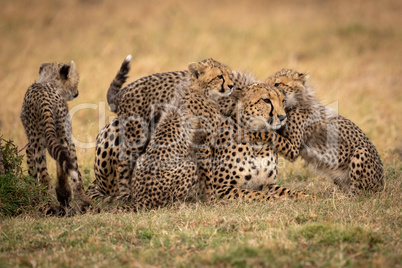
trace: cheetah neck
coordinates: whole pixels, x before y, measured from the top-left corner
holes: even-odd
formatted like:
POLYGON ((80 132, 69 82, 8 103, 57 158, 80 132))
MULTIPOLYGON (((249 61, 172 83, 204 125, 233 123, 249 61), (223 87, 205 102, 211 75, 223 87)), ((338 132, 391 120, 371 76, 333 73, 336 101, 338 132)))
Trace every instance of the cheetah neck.
MULTIPOLYGON (((180 115, 182 119, 183 124, 187 124, 187 127, 191 129, 200 129, 200 120, 195 120, 198 118, 203 118, 211 116, 213 117, 219 115, 219 107, 217 102, 210 98, 205 95, 205 88, 206 86, 193 80, 188 80, 190 81, 183 82, 177 86, 174 93, 169 105, 175 108, 180 115), (209 111, 209 115, 201 113, 201 110, 207 107, 209 111), (195 104, 194 101, 199 101, 195 104)), ((198 131, 190 131, 190 135, 189 139, 192 141, 200 137, 196 137, 198 131)), ((213 118, 206 118, 212 123, 213 118)))
POLYGON ((289 101, 287 99, 287 104, 285 108, 286 112, 292 111, 293 110, 297 110, 312 111, 317 109, 320 104, 318 100, 314 95, 314 92, 309 85, 306 85, 305 90, 293 93, 293 95, 289 101))

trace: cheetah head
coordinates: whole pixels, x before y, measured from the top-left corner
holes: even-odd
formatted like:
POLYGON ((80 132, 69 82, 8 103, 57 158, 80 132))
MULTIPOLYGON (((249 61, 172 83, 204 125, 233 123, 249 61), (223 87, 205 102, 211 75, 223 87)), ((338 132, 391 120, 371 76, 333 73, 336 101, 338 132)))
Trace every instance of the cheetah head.
POLYGON ((227 96, 231 94, 234 86, 232 81, 230 77, 231 69, 225 65, 212 59, 207 59, 200 62, 196 62, 190 63, 188 68, 193 82, 197 83, 200 89, 204 89, 204 93, 206 96, 215 100, 219 99, 220 97, 227 96))
POLYGON ((296 107, 298 103, 300 103, 312 94, 307 81, 310 73, 300 73, 290 69, 282 69, 266 80, 266 83, 277 88, 282 91, 285 95, 285 106, 286 110, 290 110, 296 107))
POLYGON ((285 96, 277 89, 265 83, 256 83, 245 88, 237 103, 236 113, 241 113, 241 122, 247 130, 262 130, 266 129, 271 130, 275 130, 283 127, 286 123, 287 119, 283 104, 285 96))
POLYGON ((40 66, 39 73, 39 77, 36 83, 45 83, 50 82, 56 84, 58 92, 66 101, 70 101, 77 97, 79 93, 78 90, 79 75, 76 69, 74 61, 72 61, 68 64, 58 63, 44 63, 40 66))

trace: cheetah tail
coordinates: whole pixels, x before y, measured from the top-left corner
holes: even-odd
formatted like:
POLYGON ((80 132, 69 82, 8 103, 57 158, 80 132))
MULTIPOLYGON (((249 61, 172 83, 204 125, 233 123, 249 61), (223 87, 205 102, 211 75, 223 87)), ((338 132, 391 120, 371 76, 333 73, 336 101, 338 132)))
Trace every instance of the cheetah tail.
POLYGON ((116 103, 116 97, 123 85, 126 81, 128 77, 128 74, 130 70, 130 63, 132 56, 128 55, 123 62, 119 70, 114 79, 110 85, 110 86, 107 93, 107 101, 109 105, 112 112, 116 112, 118 103, 116 103))
POLYGON ((61 144, 56 134, 56 128, 55 123, 53 117, 53 113, 50 109, 42 114, 42 119, 45 124, 45 133, 46 147, 48 151, 52 158, 56 160, 63 169, 63 171, 69 174, 76 169, 74 161, 71 159, 70 154, 68 149, 66 145, 61 144))

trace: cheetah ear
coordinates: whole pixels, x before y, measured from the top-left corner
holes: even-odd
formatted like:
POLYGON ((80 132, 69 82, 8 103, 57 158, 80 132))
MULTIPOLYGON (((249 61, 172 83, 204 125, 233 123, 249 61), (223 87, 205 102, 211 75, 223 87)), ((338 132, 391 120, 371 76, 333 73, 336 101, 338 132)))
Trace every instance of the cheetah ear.
POLYGON ((232 91, 231 97, 236 98, 234 99, 238 100, 244 97, 246 92, 247 91, 242 90, 242 88, 236 88, 238 87, 234 88, 233 93, 232 91))
POLYGON ((306 81, 308 80, 306 79, 308 79, 310 75, 309 72, 304 72, 306 73, 298 73, 298 77, 303 80, 306 81))
POLYGON ((41 64, 41 65, 39 69, 39 74, 41 74, 42 70, 43 72, 44 67, 50 65, 50 63, 45 63, 41 64))
POLYGON ((308 81, 307 81, 309 77, 310 73, 309 75, 309 72, 304 72, 306 73, 299 73, 298 75, 302 82, 303 86, 307 86, 306 85, 308 81))
POLYGON ((60 69, 59 74, 60 72, 60 75, 63 80, 67 80, 68 79, 68 75, 70 70, 70 65, 64 64, 60 69))
POLYGON ((70 67, 69 74, 73 74, 75 72, 76 66, 74 61, 71 61, 70 63, 70 67))
POLYGON ((198 79, 201 73, 201 66, 200 64, 196 62, 193 62, 189 64, 188 69, 191 75, 198 79))

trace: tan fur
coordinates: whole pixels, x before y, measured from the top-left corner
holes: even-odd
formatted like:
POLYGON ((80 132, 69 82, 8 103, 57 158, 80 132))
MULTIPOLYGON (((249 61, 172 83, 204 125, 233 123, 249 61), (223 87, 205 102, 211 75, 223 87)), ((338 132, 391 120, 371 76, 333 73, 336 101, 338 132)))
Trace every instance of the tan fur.
POLYGON ((372 191, 381 190, 384 184, 382 162, 375 147, 359 127, 349 120, 337 114, 320 103, 315 97, 308 83, 308 74, 300 73, 287 69, 283 69, 267 80, 268 84, 275 86, 286 94, 286 110, 288 118, 288 124, 286 129, 276 137, 278 152, 292 162, 299 156, 318 170, 320 174, 330 177, 335 183, 347 192, 355 193, 361 190, 368 190, 372 191))
POLYGON ((271 129, 280 129, 286 122, 286 114, 283 107, 284 95, 278 91, 264 84, 255 84, 250 86, 244 90, 244 95, 242 98, 243 102, 238 102, 238 105, 244 106, 241 108, 239 107, 235 110, 243 109, 243 120, 247 121, 245 127, 250 130, 259 130, 268 128, 271 129), (270 110, 266 109, 267 105, 273 108, 270 110), (268 125, 267 122, 271 122, 268 125))
MULTIPOLYGON (((139 157, 134 168, 129 197, 130 205, 123 208, 125 210, 136 210, 140 208, 150 208, 161 207, 177 200, 184 200, 195 193, 202 193, 207 200, 215 200, 216 198, 254 200, 268 200, 278 198, 283 195, 299 197, 305 197, 301 193, 293 192, 287 189, 274 185, 274 181, 267 181, 270 176, 266 170, 261 170, 260 176, 251 175, 254 179, 248 179, 248 175, 244 174, 241 163, 237 163, 237 157, 231 163, 222 145, 225 143, 221 137, 216 140, 216 144, 201 148, 203 159, 213 159, 225 165, 216 167, 202 160, 199 153, 197 162, 195 151, 192 144, 201 138, 191 134, 193 128, 202 128, 205 118, 211 123, 210 131, 203 132, 204 140, 209 141, 213 135, 223 129, 228 130, 229 125, 224 125, 227 121, 221 117, 217 104, 201 86, 205 84, 203 80, 199 81, 200 76, 196 77, 189 87, 178 87, 168 108, 164 111, 153 136, 144 154, 139 157), (225 166, 234 162, 234 167, 224 172, 225 166), (268 194, 263 193, 258 189, 264 189, 268 194)), ((278 91, 263 84, 250 86, 246 91, 255 93, 247 94, 238 101, 247 103, 245 113, 253 113, 255 106, 264 111, 268 122, 273 114, 277 114, 283 111, 282 94, 278 91), (280 104, 278 108, 265 102, 269 96, 271 103, 280 104), (261 98, 255 98, 256 94, 261 98)), ((238 157, 253 157, 245 149, 238 152, 238 157)), ((272 178, 273 171, 269 170, 272 178)), ((227 138, 231 138, 225 134, 227 138)))
POLYGON ((74 192, 74 198, 83 210, 89 204, 89 200, 85 194, 81 177, 78 168, 75 147, 71 138, 71 122, 68 110, 67 102, 78 96, 78 91, 77 87, 79 78, 74 61, 68 64, 56 63, 45 63, 40 66, 39 77, 36 82, 29 87, 25 95, 21 113, 21 120, 24 126, 28 141, 28 145, 26 150, 29 173, 32 177, 39 177, 39 182, 50 189, 51 187, 51 181, 46 166, 46 148, 49 153, 57 162, 57 174, 58 178, 56 186, 57 197, 62 205, 68 206, 71 198, 71 190, 67 178, 67 174, 72 178, 71 186, 74 192))
MULTIPOLYGON (((153 134, 149 132, 159 119, 167 100, 171 100, 175 88, 180 84, 182 88, 191 88, 191 94, 197 94, 214 99, 217 94, 225 96, 229 95, 233 87, 230 77, 231 70, 226 66, 212 59, 208 59, 197 63, 190 63, 188 73, 181 72, 151 75, 129 85, 131 89, 126 91, 123 99, 119 98, 120 101, 118 107, 119 122, 113 122, 113 127, 118 127, 118 138, 114 135, 109 135, 111 124, 108 130, 103 131, 98 135, 94 170, 97 178, 88 190, 91 197, 96 198, 116 194, 122 197, 127 196, 132 172, 136 160, 141 153, 145 152, 148 144, 148 140, 153 134), (117 187, 108 185, 104 187, 105 181, 118 185, 118 192, 114 191, 117 187)), ((208 109, 206 107, 202 107, 200 112, 208 109)))
POLYGON ((220 117, 214 120, 214 125, 218 126, 212 142, 210 156, 202 158, 200 162, 201 177, 205 185, 206 200, 213 200, 217 198, 229 199, 260 200, 276 199, 282 196, 301 198, 307 197, 302 193, 293 191, 276 185, 277 165, 277 156, 270 143, 263 146, 252 146, 248 140, 248 132, 253 131, 262 129, 272 129, 278 127, 276 122, 283 126, 286 120, 279 116, 284 116, 283 93, 266 84, 261 83, 251 85, 238 92, 237 106, 233 113, 234 122, 231 118, 220 117))
MULTIPOLYGON (((271 194, 281 196, 304 197, 305 195, 286 189, 275 184, 277 172, 277 156, 268 145, 265 149, 259 148, 255 150, 249 145, 235 140, 234 147, 217 151, 213 158, 225 159, 229 156, 236 169, 228 169, 228 166, 217 166, 217 170, 223 175, 226 171, 232 173, 236 170, 243 175, 233 177, 238 187, 242 189, 258 190, 263 189, 271 194), (239 165, 232 153, 252 160, 252 164, 239 165), (224 171, 220 172, 222 167, 224 171)), ((138 80, 120 91, 122 97, 117 105, 121 107, 120 112, 139 114, 145 119, 149 118, 147 111, 151 112, 152 104, 165 101, 174 98, 173 104, 178 107, 186 95, 191 77, 190 73, 186 71, 152 75, 138 80), (160 99, 160 96, 165 96, 165 99, 160 99), (175 84, 180 84, 179 89, 175 84), (173 90, 174 86, 178 89, 173 90), (143 101, 138 102, 139 98, 143 101)), ((119 120, 116 119, 99 132, 97 140, 94 171, 96 178, 88 190, 90 197, 96 198, 119 195, 116 178, 117 163, 119 162, 118 155, 120 146, 112 146, 119 143, 122 133, 119 120)), ((237 71, 230 73, 230 79, 234 82, 233 95, 218 98, 220 113, 227 115, 233 114, 235 121, 238 115, 235 111, 242 107, 235 109, 238 98, 243 97, 244 89, 255 82, 254 76, 237 71)), ((274 105, 279 109, 273 109, 274 121, 278 122, 278 116, 283 114, 283 106, 281 102, 283 95, 279 94, 271 97, 272 92, 263 89, 261 97, 265 94, 274 101, 274 105)), ((131 130, 141 133, 145 136, 147 123, 141 125, 139 121, 131 130)), ((192 131, 192 135, 197 134, 198 138, 194 144, 206 143, 196 131, 192 131)), ((154 115, 163 111, 163 106, 159 105, 153 108, 154 115)), ((189 64, 195 76, 200 76, 196 69, 198 64, 189 64)), ((146 137, 138 139, 138 143, 145 146, 139 149, 146 148, 146 137)), ((251 114, 252 107, 250 99, 247 108, 251 114)), ((192 129, 201 129, 207 126, 192 126, 192 129)), ((222 137, 227 140, 234 140, 230 135, 222 137)), ((232 128, 229 124, 223 128, 232 128)), ((225 198, 230 198, 234 195, 229 195, 225 198)), ((205 84, 198 88, 205 88, 205 84)), ((138 155, 142 152, 137 149, 138 155)), ((214 72, 209 72, 210 77, 214 72)), ((225 123, 230 123, 230 118, 225 123)), ((263 125, 268 126, 268 122, 263 125)), ((193 135, 189 138, 193 140, 193 135)), ((220 179, 215 179, 219 183, 220 179)), ((202 154, 201 150, 198 155, 202 154)), ((202 109, 208 111, 210 109, 202 109)))
POLYGON ((139 157, 134 168, 130 189, 131 191, 129 199, 134 209, 160 207, 177 200, 184 200, 198 192, 199 181, 196 161, 195 150, 192 146, 193 141, 199 138, 190 130, 199 128, 202 123, 198 118, 200 115, 207 116, 203 110, 207 108, 211 116, 215 116, 220 113, 213 94, 222 89, 222 94, 228 94, 232 86, 230 78, 229 80, 230 69, 222 65, 215 66, 219 63, 209 59, 208 62, 194 63, 189 64, 189 70, 192 75, 190 85, 185 84, 178 87, 171 102, 163 113, 155 130, 155 134, 151 139, 144 154, 139 157), (228 88, 222 87, 221 76, 227 78, 228 88))

